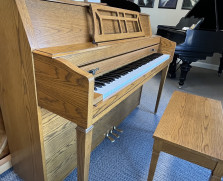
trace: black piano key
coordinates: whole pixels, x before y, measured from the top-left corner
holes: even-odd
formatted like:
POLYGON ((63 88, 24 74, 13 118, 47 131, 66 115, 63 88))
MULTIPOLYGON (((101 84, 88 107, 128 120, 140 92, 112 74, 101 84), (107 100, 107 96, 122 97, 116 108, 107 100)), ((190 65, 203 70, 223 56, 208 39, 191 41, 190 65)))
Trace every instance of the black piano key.
POLYGON ((115 79, 106 75, 102 76, 104 77, 99 77, 95 80, 102 81, 106 82, 105 81, 111 82, 115 80, 115 79))
POLYGON ((121 77, 120 75, 110 74, 112 75, 108 75, 111 76, 113 78, 117 79, 121 77))
POLYGON ((103 84, 96 82, 95 83, 95 87, 96 87, 100 88, 104 86, 103 84))
POLYGON ((105 86, 105 83, 100 81, 95 80, 95 83, 100 84, 103 86, 105 86))

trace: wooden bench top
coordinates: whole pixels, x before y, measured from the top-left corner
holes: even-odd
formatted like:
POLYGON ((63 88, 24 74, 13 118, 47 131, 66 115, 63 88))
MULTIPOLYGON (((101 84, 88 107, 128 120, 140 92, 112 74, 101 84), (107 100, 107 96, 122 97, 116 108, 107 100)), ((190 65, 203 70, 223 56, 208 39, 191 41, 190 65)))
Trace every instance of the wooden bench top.
POLYGON ((162 139, 162 140, 176 145, 199 153, 200 154, 211 157, 215 159, 223 160, 223 119, 222 106, 220 101, 215 100, 186 93, 175 91, 163 115, 153 136, 158 139, 162 139))

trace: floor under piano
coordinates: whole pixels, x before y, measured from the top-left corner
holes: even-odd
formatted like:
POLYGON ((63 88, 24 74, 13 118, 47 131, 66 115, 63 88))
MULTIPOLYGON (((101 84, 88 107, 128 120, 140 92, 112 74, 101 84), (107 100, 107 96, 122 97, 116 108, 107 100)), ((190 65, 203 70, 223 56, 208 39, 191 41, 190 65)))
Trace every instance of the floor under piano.
MULTIPOLYGON (((153 141, 152 136, 173 92, 173 91, 178 90, 178 79, 167 79, 160 103, 160 106, 156 115, 151 113, 153 110, 160 78, 160 75, 158 75, 150 80, 144 87, 140 106, 129 115, 127 119, 125 119, 119 127, 125 131, 113 144, 107 138, 93 151, 91 156, 90 175, 89 180, 94 181, 146 181, 152 152, 153 141)), ((210 170, 204 168, 161 152, 154 178, 155 181, 203 181, 208 180, 210 174, 210 170)), ((198 95, 204 96, 222 101, 223 105, 223 75, 219 78, 216 71, 193 67, 190 72, 184 86, 181 90, 187 92, 198 95)), ((0 181, 21 181, 11 169, 1 175, 0 176, 0 181)), ((75 181, 77 173, 75 169, 64 181, 75 181)))

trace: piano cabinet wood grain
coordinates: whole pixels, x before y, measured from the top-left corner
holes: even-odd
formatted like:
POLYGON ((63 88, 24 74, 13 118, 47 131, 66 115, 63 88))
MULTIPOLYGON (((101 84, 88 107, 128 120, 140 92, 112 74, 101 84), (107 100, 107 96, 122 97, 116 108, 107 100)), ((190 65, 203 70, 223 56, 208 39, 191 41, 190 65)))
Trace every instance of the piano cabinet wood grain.
POLYGON ((0 51, 1 58, 0 73, 0 106, 1 108, 11 154, 14 171, 20 175, 25 180, 31 180, 35 181, 44 180, 45 176, 44 161, 43 144, 41 132, 41 123, 38 116, 37 107, 37 101, 34 71, 33 60, 30 46, 28 41, 23 22, 17 7, 19 7, 20 3, 17 4, 18 1, 11 0, 3 1, 5 0, 0 0, 0 34, 1 38, 0 51))
POLYGON ((92 130, 94 126, 93 125, 87 129, 83 129, 82 127, 77 126, 76 130, 77 144, 77 155, 78 173, 78 180, 85 180, 87 181, 89 176, 90 160, 91 151, 92 143, 92 130))
POLYGON ((140 15, 140 19, 142 26, 144 30, 145 35, 150 37, 151 35, 152 37, 152 32, 150 20, 150 16, 147 14, 145 14, 141 13, 140 15))
MULTIPOLYGON (((107 129, 107 125, 117 124, 127 116, 139 103, 140 91, 135 94, 142 85, 169 64, 171 60, 167 61, 129 86, 119 92, 113 97, 103 102, 94 94, 94 76, 81 69, 84 65, 91 64, 123 55, 128 58, 128 52, 141 52, 137 55, 133 53, 137 59, 145 55, 146 51, 140 50, 159 44, 158 52, 174 53, 174 45, 169 41, 156 36, 151 36, 151 29, 148 16, 140 14, 141 25, 145 33, 143 37, 106 42, 90 45, 93 41, 93 21, 89 7, 89 3, 85 5, 78 5, 68 0, 53 0, 49 1, 37 0, 0 0, 0 34, 1 38, 0 51, 1 56, 0 77, 0 103, 11 153, 14 170, 22 179, 38 181, 64 178, 76 165, 68 161, 75 160, 76 152, 72 145, 76 143, 75 123, 81 128, 86 129, 94 125, 92 141, 94 145, 98 145, 104 136, 95 136, 95 131, 107 129), (37 107, 41 106, 59 115, 50 114, 44 118, 44 114, 37 107), (70 145, 66 145, 63 141, 69 141, 70 145), (67 135, 70 139, 62 140, 67 135), (93 103, 97 103, 97 107, 93 107, 93 103), (54 152, 54 148, 59 151, 54 152)), ((85 169, 78 173, 78 177, 87 180, 90 152, 88 151, 85 159, 82 154, 77 167, 84 165, 85 169)), ((79 149, 90 150, 87 146, 91 142, 91 135, 84 135, 80 141, 79 149), (85 136, 90 138, 85 140, 85 136)))
POLYGON ((173 56, 175 51, 176 43, 165 38, 161 37, 160 42, 160 44, 158 52, 163 54, 167 54, 171 55, 171 60, 172 62, 173 56))
POLYGON ((160 43, 160 37, 158 36, 154 36, 152 37, 147 37, 136 39, 137 38, 126 40, 121 40, 117 42, 112 42, 114 41, 99 44, 98 46, 101 47, 105 46, 105 48, 98 49, 92 50, 94 51, 88 51, 83 53, 75 54, 71 54, 66 56, 60 57, 69 61, 75 65, 78 66, 82 66, 106 59, 110 58, 124 54, 134 51, 142 49, 146 47, 152 46, 160 43))
POLYGON ((106 6, 104 6, 96 4, 91 4, 91 9, 93 17, 94 31, 94 40, 97 44, 99 42, 112 41, 122 39, 132 38, 137 37, 144 37, 145 35, 143 27, 140 20, 139 19, 139 12, 131 11, 123 9, 106 6))
POLYGON ((65 60, 59 59, 54 59, 47 57, 34 53, 35 65, 35 69, 37 90, 38 102, 40 106, 60 115, 74 122, 80 126, 84 128, 88 128, 91 124, 92 111, 93 103, 94 83, 94 79, 93 75, 83 71, 74 65, 69 62, 65 60))
MULTIPOLYGON (((42 108, 41 110, 42 120, 43 136, 45 152, 46 163, 47 179, 48 181, 63 180, 77 165, 77 155, 76 148, 77 150, 76 129, 77 125, 53 113, 42 108)), ((96 123, 94 124, 92 140, 92 150, 96 148, 103 140, 105 137, 105 133, 109 130, 114 126, 118 126, 136 107, 140 102, 141 90, 141 86, 140 88, 114 108, 104 116, 96 123)))
POLYGON ((157 53, 159 48, 159 44, 156 45, 152 46, 151 46, 141 49, 137 51, 131 52, 123 55, 117 56, 113 58, 95 63, 91 64, 81 67, 82 70, 87 71, 97 68, 99 68, 99 69, 94 76, 95 77, 102 75, 112 70, 117 69, 121 67, 131 63, 135 61, 145 57, 154 53, 157 53))
MULTIPOLYGON (((66 0, 55 0, 50 2, 45 0, 46 1, 36 0, 22 0, 25 1, 27 6, 29 16, 36 41, 39 48, 53 47, 58 46, 62 46, 72 44, 80 44, 94 41, 93 40, 93 20, 91 14, 89 10, 90 8, 88 3, 84 6, 85 3, 81 2, 74 3, 74 2, 66 0), (81 3, 82 5, 76 4, 81 3)), ((149 29, 147 24, 148 22, 148 15, 142 15, 142 28, 144 29, 145 24, 145 29, 144 31, 147 36, 151 35, 151 28, 149 29)))

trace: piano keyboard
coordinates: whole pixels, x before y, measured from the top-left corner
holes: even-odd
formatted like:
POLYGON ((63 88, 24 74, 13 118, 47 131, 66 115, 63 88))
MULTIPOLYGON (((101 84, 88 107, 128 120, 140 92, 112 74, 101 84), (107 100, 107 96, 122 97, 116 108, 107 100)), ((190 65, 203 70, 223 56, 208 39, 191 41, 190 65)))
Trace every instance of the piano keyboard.
POLYGON ((125 87, 144 75, 158 66, 170 58, 170 55, 156 53, 151 55, 132 63, 110 72, 96 78, 95 79, 95 92, 103 95, 103 100, 104 100, 110 97, 125 87))

